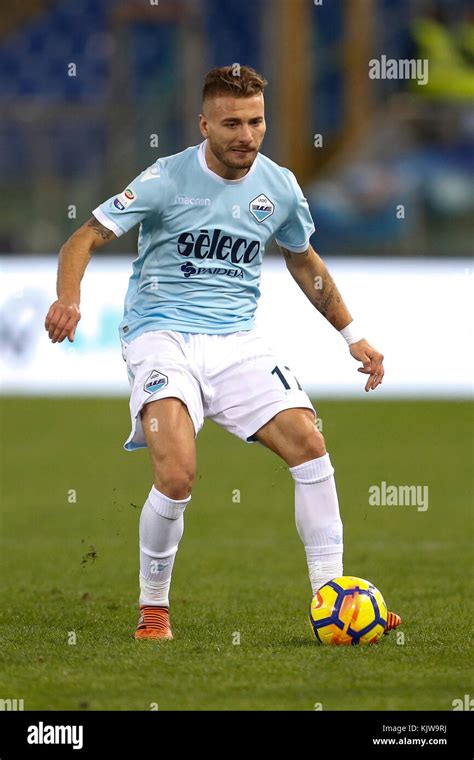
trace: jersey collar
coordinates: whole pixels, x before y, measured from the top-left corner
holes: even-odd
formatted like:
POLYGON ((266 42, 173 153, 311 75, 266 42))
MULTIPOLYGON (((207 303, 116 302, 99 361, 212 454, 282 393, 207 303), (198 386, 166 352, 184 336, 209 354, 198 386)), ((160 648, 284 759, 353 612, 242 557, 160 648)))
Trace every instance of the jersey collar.
POLYGON ((205 154, 207 139, 198 146, 198 157, 199 163, 204 172, 214 179, 214 180, 226 185, 234 185, 242 183, 248 179, 255 170, 258 159, 258 154, 247 174, 240 178, 234 180, 226 179, 221 177, 209 168, 206 161, 205 154))

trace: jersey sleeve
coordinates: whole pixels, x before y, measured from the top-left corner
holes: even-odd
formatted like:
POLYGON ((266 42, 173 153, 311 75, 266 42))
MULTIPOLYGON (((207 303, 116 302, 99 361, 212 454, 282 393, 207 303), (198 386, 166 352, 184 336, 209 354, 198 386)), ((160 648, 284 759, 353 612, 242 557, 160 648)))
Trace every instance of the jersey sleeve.
POLYGON ((308 250, 310 238, 316 229, 309 208, 308 203, 294 175, 291 171, 284 169, 289 181, 291 188, 290 211, 288 216, 284 223, 275 233, 275 239, 278 245, 296 253, 301 253, 308 250))
POLYGON ((158 160, 139 175, 120 194, 113 196, 94 209, 92 213, 97 220, 119 237, 127 232, 142 221, 148 215, 157 212, 162 208, 166 194, 166 173, 158 160))

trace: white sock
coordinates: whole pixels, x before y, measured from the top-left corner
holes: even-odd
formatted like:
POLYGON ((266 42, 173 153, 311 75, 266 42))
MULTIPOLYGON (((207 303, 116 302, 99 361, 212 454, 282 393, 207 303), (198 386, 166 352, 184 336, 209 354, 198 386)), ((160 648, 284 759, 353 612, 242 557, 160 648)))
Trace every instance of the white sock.
POLYGON ((192 496, 182 500, 174 500, 161 493, 153 486, 142 509, 139 526, 140 550, 140 595, 139 604, 143 604, 169 607, 169 592, 171 581, 171 576, 175 558, 179 543, 184 531, 184 511, 192 496))
POLYGON ((339 506, 334 477, 334 469, 331 464, 329 454, 325 455, 296 466, 289 468, 295 482, 295 520, 298 533, 305 547, 310 581, 313 594, 328 581, 343 574, 343 528, 340 516, 339 506))

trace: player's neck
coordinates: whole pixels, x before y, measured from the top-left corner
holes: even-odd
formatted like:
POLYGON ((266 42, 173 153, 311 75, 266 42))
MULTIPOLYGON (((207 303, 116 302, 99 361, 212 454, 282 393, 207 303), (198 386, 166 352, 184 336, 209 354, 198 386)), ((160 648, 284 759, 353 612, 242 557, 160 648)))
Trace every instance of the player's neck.
POLYGON ((213 153, 209 145, 209 142, 206 142, 205 149, 205 159, 208 169, 224 179, 231 180, 241 179, 243 177, 249 172, 249 168, 237 169, 225 166, 213 153))

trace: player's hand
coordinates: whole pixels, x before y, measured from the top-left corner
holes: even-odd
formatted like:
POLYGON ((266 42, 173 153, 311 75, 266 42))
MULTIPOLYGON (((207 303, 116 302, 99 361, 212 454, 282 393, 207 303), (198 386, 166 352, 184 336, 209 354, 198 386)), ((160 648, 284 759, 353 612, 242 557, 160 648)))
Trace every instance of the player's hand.
POLYGON ((352 356, 363 364, 363 367, 357 369, 359 372, 369 375, 364 391, 374 390, 377 386, 381 384, 384 376, 384 371, 383 362, 384 356, 374 348, 364 339, 350 345, 349 349, 352 356))
POLYGON ((49 337, 53 343, 59 342, 60 343, 67 337, 70 342, 73 342, 76 329, 78 323, 81 318, 79 303, 65 302, 58 298, 51 306, 47 314, 45 321, 45 328, 48 332, 49 337))

